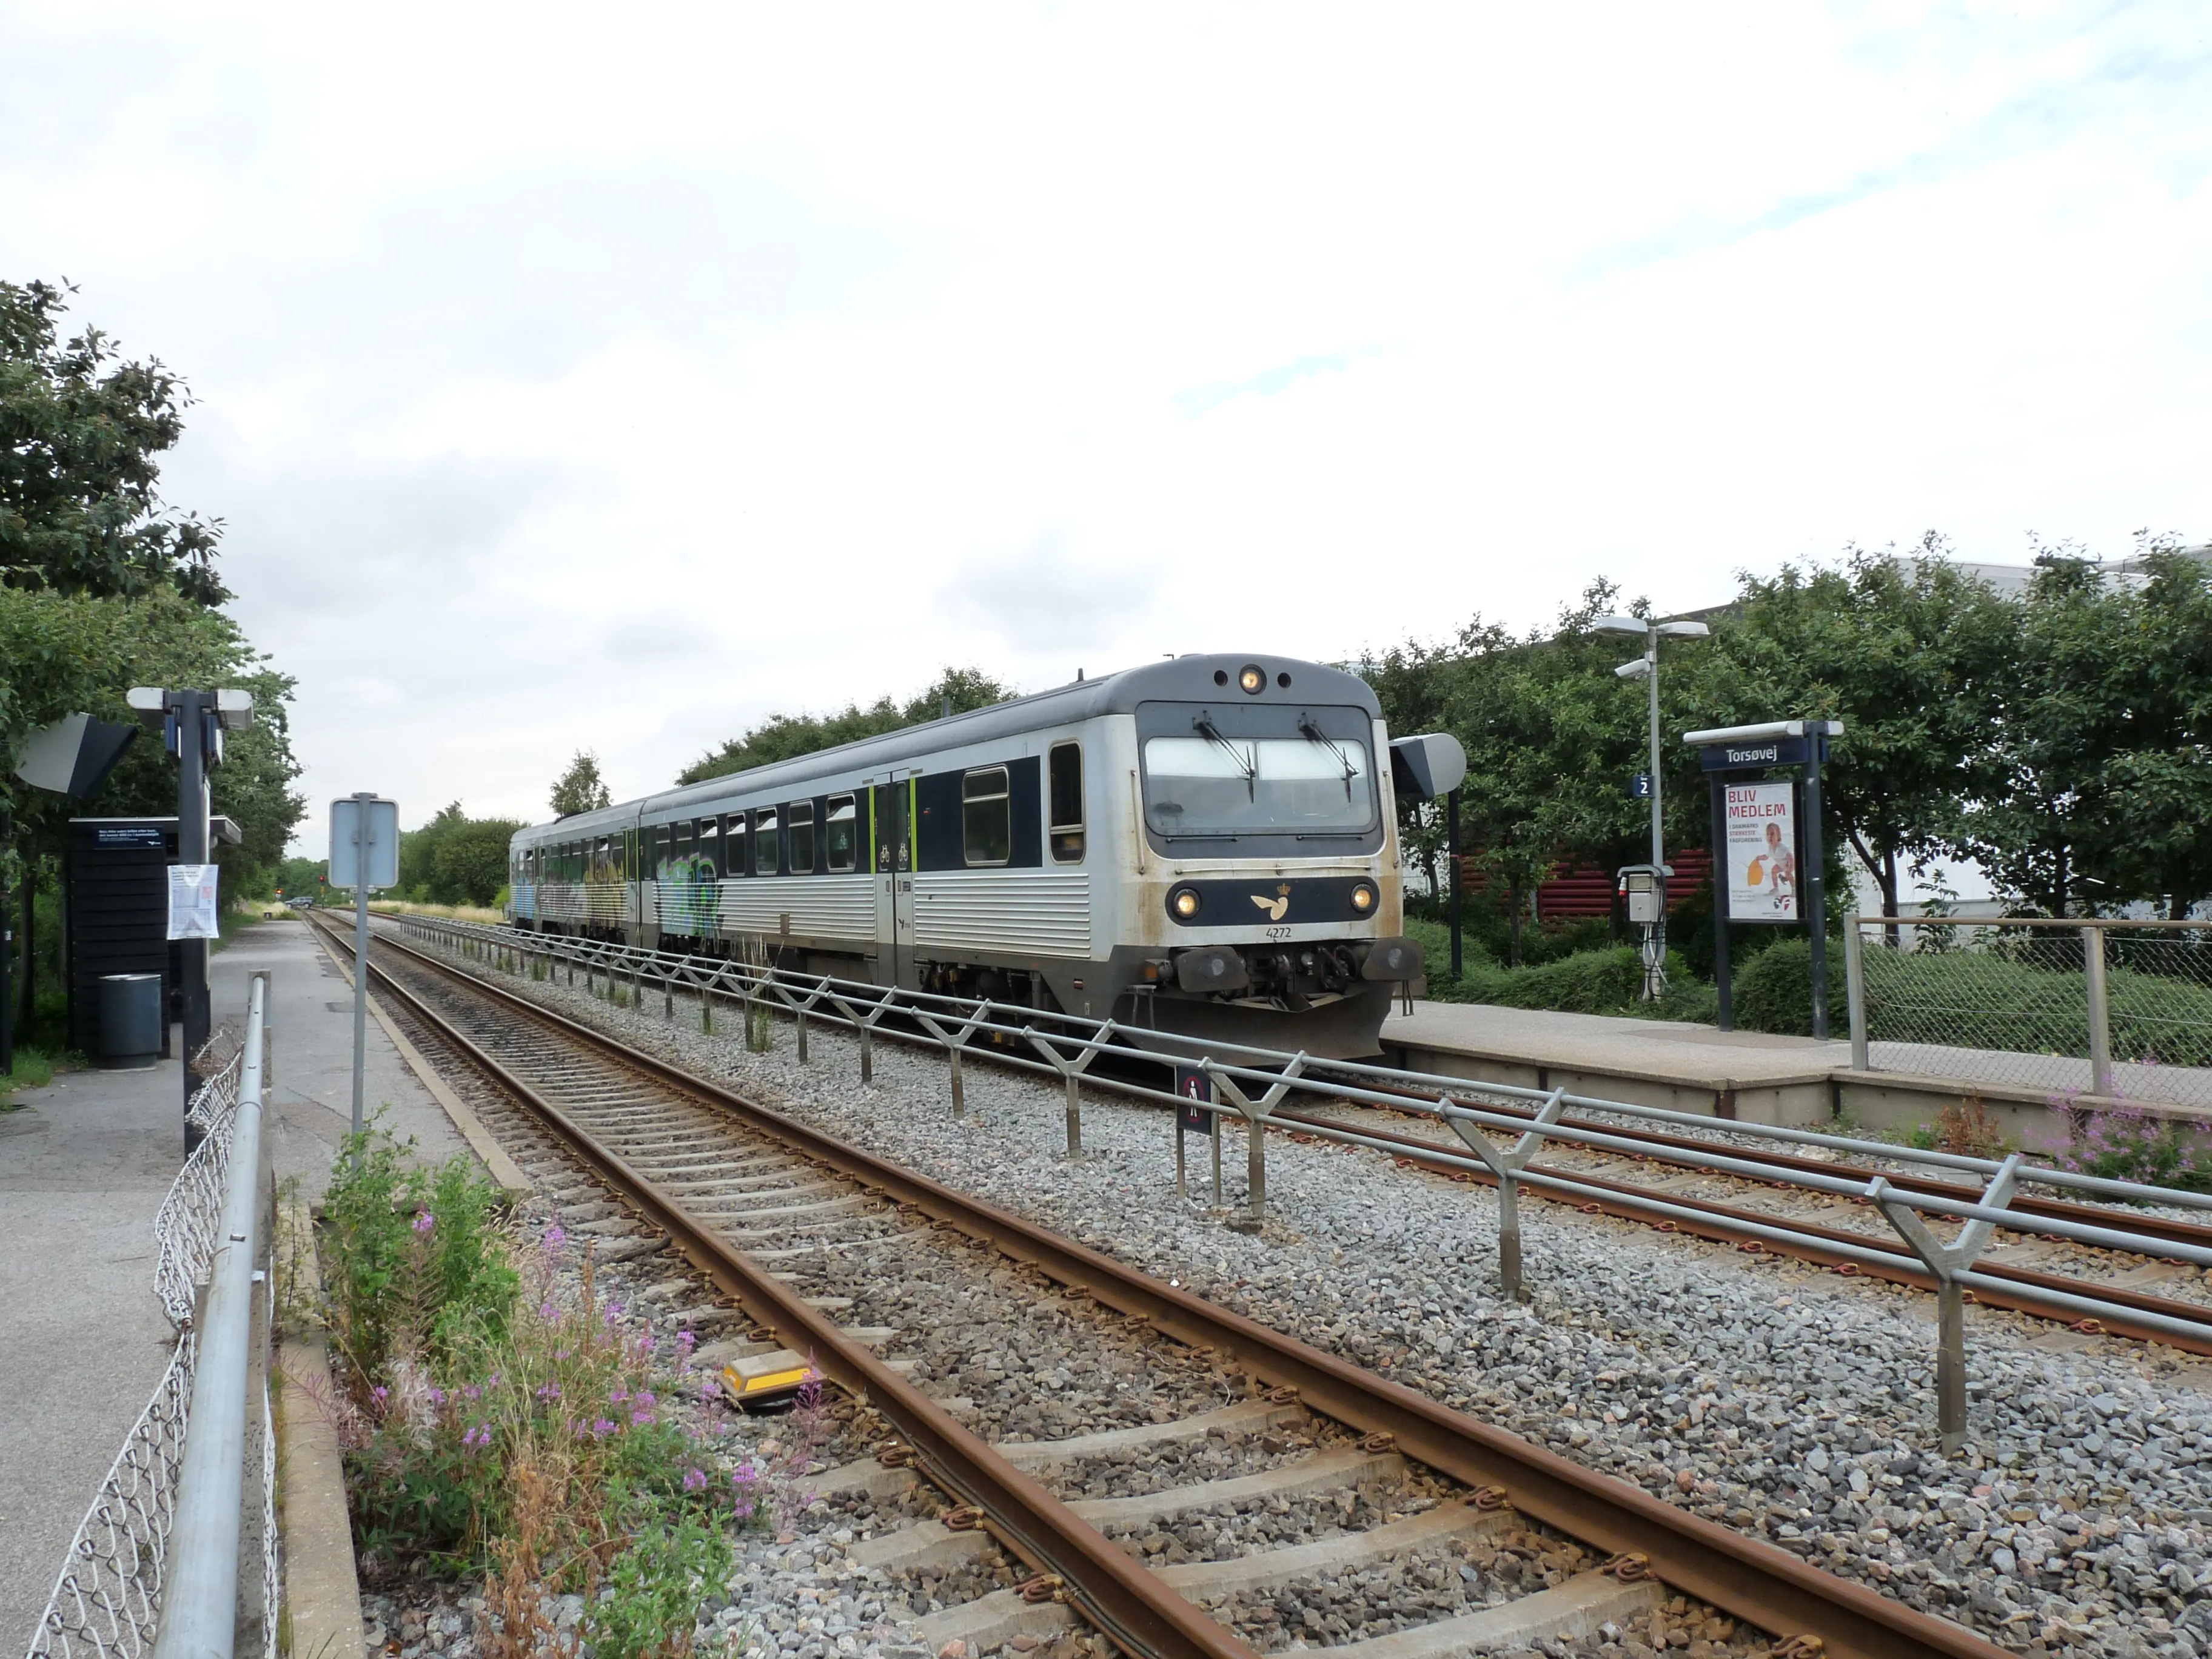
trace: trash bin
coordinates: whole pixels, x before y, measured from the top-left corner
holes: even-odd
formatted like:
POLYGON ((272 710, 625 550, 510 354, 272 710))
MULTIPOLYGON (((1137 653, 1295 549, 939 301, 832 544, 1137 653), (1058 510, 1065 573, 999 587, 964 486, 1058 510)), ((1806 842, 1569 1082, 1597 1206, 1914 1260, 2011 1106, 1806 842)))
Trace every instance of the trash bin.
POLYGON ((101 1066, 112 1069, 142 1069, 156 1065, 162 1045, 162 975, 154 973, 129 973, 101 975, 99 994, 99 1056, 101 1066))

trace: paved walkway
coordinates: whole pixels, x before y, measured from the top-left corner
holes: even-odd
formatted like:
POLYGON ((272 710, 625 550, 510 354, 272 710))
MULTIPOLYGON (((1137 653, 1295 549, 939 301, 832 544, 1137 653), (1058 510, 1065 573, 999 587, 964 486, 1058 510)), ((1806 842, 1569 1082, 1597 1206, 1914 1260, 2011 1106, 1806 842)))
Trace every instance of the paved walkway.
MULTIPOLYGON (((21 1109, 0 1115, 0 1655, 24 1652, 82 1513, 168 1361, 173 1336, 153 1295, 153 1222, 182 1158, 182 1085, 174 1060, 143 1072, 76 1071, 18 1097, 21 1109)), ((319 1193, 350 1113, 351 1006, 349 989, 301 922, 271 922, 242 929, 210 964, 216 1018, 243 1021, 246 973, 263 967, 272 971, 273 1080, 266 1093, 265 1139, 277 1177, 298 1176, 310 1194, 319 1193)), ((418 1137, 424 1156, 443 1159, 465 1146, 372 1019, 368 1027, 367 1103, 389 1103, 395 1131, 418 1137)))

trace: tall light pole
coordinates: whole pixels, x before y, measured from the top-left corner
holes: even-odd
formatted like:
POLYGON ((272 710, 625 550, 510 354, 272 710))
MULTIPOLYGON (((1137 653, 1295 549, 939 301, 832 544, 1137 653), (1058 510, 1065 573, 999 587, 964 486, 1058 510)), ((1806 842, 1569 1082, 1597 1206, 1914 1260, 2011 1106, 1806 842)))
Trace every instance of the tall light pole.
POLYGON ((1647 682, 1649 714, 1649 768, 1650 812, 1650 864, 1662 885, 1656 919, 1647 933, 1644 1000, 1656 1000, 1663 990, 1666 938, 1664 878, 1670 873, 1664 857, 1658 671, 1659 642, 1662 638, 1700 639, 1710 635, 1708 626, 1698 622, 1665 622, 1626 616, 1605 616, 1591 624, 1597 632, 1639 635, 1647 641, 1644 654, 1613 671, 1622 679, 1643 678, 1647 682))

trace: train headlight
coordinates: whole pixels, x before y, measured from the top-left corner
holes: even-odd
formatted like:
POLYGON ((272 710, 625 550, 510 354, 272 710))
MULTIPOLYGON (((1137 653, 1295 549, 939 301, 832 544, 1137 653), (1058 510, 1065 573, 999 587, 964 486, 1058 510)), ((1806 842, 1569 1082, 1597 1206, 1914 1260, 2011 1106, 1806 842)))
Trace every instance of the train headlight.
POLYGON ((1248 665, 1239 673, 1239 686, 1246 695, 1256 695, 1265 688, 1267 676, 1258 665, 1248 665))
POLYGON ((1174 890, 1169 896, 1169 908, 1171 915, 1176 920, 1188 922, 1196 918, 1201 909, 1201 899, 1197 889, 1186 886, 1174 890))
POLYGON ((1371 884, 1362 881, 1355 884, 1351 892, 1351 906, 1358 915, 1364 916, 1372 913, 1377 902, 1377 891, 1371 884))

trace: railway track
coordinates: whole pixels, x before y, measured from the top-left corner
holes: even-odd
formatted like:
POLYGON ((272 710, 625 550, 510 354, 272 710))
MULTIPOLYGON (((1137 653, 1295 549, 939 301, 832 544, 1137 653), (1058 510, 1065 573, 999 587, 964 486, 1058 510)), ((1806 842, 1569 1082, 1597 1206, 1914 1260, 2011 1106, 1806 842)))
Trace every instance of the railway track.
MULTIPOLYGON (((1559 1142, 1551 1157, 1531 1162, 1528 1171, 1561 1182, 1565 1189, 1530 1185, 1526 1191, 1547 1201, 1757 1252, 1771 1251, 1854 1275, 1933 1291, 1936 1281, 1866 1202, 1807 1188, 1792 1179, 1801 1174, 1866 1180, 1881 1174, 1895 1187, 1965 1202, 1978 1200, 1981 1189, 1911 1173, 1729 1144, 1730 1158, 1772 1169, 1768 1181, 1670 1160, 1673 1154, 1711 1154, 1713 1141, 1569 1115, 1561 1123, 1640 1143, 1650 1152, 1628 1155, 1559 1142), (1870 1249, 1890 1259, 1870 1264, 1863 1255, 1870 1249), (1674 1213, 1655 1213, 1655 1201, 1674 1213)), ((2203 1286, 2203 1271, 2179 1261, 2156 1261, 2022 1230, 1999 1232, 1975 1269, 2004 1285, 1969 1290, 1966 1300, 2040 1317, 2082 1333, 2161 1343, 2187 1352, 2212 1356, 2212 1301, 2157 1294, 2151 1285, 2203 1286), (2057 1297, 2095 1301, 2112 1310, 2089 1318, 2057 1297), (2130 1312, 2152 1316, 2161 1323, 2130 1319, 2130 1312)), ((1496 1179, 1454 1142, 1384 1122, 1387 1109, 1346 1107, 1332 1111, 1275 1113, 1285 1133, 1327 1135, 1356 1123, 1362 1138, 1384 1144, 1404 1165, 1492 1188, 1496 1179)), ((2147 1238, 2212 1250, 2212 1226, 2170 1216, 2016 1194, 2010 1205, 2028 1224, 2043 1218, 2087 1226, 2119 1226, 2147 1238)), ((1509 1106, 1490 1106, 1495 1115, 1531 1121, 1535 1114, 1509 1106)))
POLYGON ((654 1232, 755 1325, 728 1349, 737 1384, 804 1358, 891 1424, 896 1443, 824 1485, 920 1506, 912 1522, 855 1547, 884 1571, 905 1575, 921 1635, 979 1652, 1081 1619, 1130 1654, 1229 1658, 1297 1636, 1375 1659, 1406 1659, 1595 1632, 1665 1606, 1702 1605, 1707 1638, 1782 1653, 1889 1656, 1996 1654, 1982 1638, 1578 1465, 591 1030, 451 963, 380 935, 372 969, 399 1012, 459 1057, 614 1194, 644 1230, 617 1248, 650 1253, 654 1232), (1017 1340, 1061 1342, 1080 1368, 1141 1382, 1151 1412, 1108 1411, 1087 1435, 991 1440, 985 1431, 1018 1415, 1023 1376, 993 1377, 989 1352, 967 1354, 962 1376, 996 1384, 993 1403, 935 1400, 876 1346, 912 1341, 936 1374, 951 1341, 927 1306, 884 1312, 896 1325, 855 1325, 890 1285, 929 1279, 915 1264, 947 1252, 1021 1264, 1027 1297, 1007 1297, 1017 1340))
MULTIPOLYGON (((1839 1272, 1933 1292, 1936 1279, 1868 1203, 1808 1188, 1806 1179, 1871 1181, 1878 1174, 1897 1190, 1964 1203, 1981 1199, 1981 1187, 1929 1175, 1905 1164, 1793 1152, 1750 1137, 1715 1139, 1583 1114, 1563 1115, 1561 1129, 1599 1132, 1642 1149, 1628 1154, 1554 1139, 1529 1167, 1521 1190, 1549 1202, 1759 1253, 1770 1251, 1839 1272), (1693 1162, 1718 1152, 1771 1176, 1715 1172, 1693 1162)), ((2160 1343, 2185 1352, 2212 1357, 2212 1296, 2203 1293, 2203 1273, 2184 1261, 2103 1249, 2032 1231, 2036 1222, 2122 1229, 2147 1241, 2212 1252, 2212 1224, 2130 1206, 2084 1203, 2030 1191, 2014 1194, 2008 1206, 2025 1224, 2000 1231, 1973 1267, 1983 1281, 1965 1293, 1966 1301, 2046 1320, 2081 1334, 2160 1343)), ((1431 1118, 1434 1133, 1410 1133, 1382 1102, 1395 1094, 1414 1109, 1436 1104, 1437 1094, 1380 1080, 1371 1069, 1316 1063, 1308 1067, 1306 1083, 1325 1091, 1332 1078, 1376 1099, 1273 1110, 1267 1121, 1280 1133, 1336 1137, 1351 1129, 1410 1166, 1492 1188, 1496 1177, 1431 1118)), ((1166 1102, 1171 1097, 1141 1070, 1095 1065, 1085 1079, 1089 1085, 1166 1102)), ((1489 1091, 1472 1083, 1468 1091, 1492 1115, 1528 1123, 1534 1110, 1488 1100, 1489 1091)), ((872 1035, 935 1052, 938 1042, 885 1019, 872 1035)), ((971 1059, 1034 1071, 1048 1069, 1008 1052, 975 1048, 971 1059)), ((545 940, 519 934, 509 943, 542 950, 545 940)))

